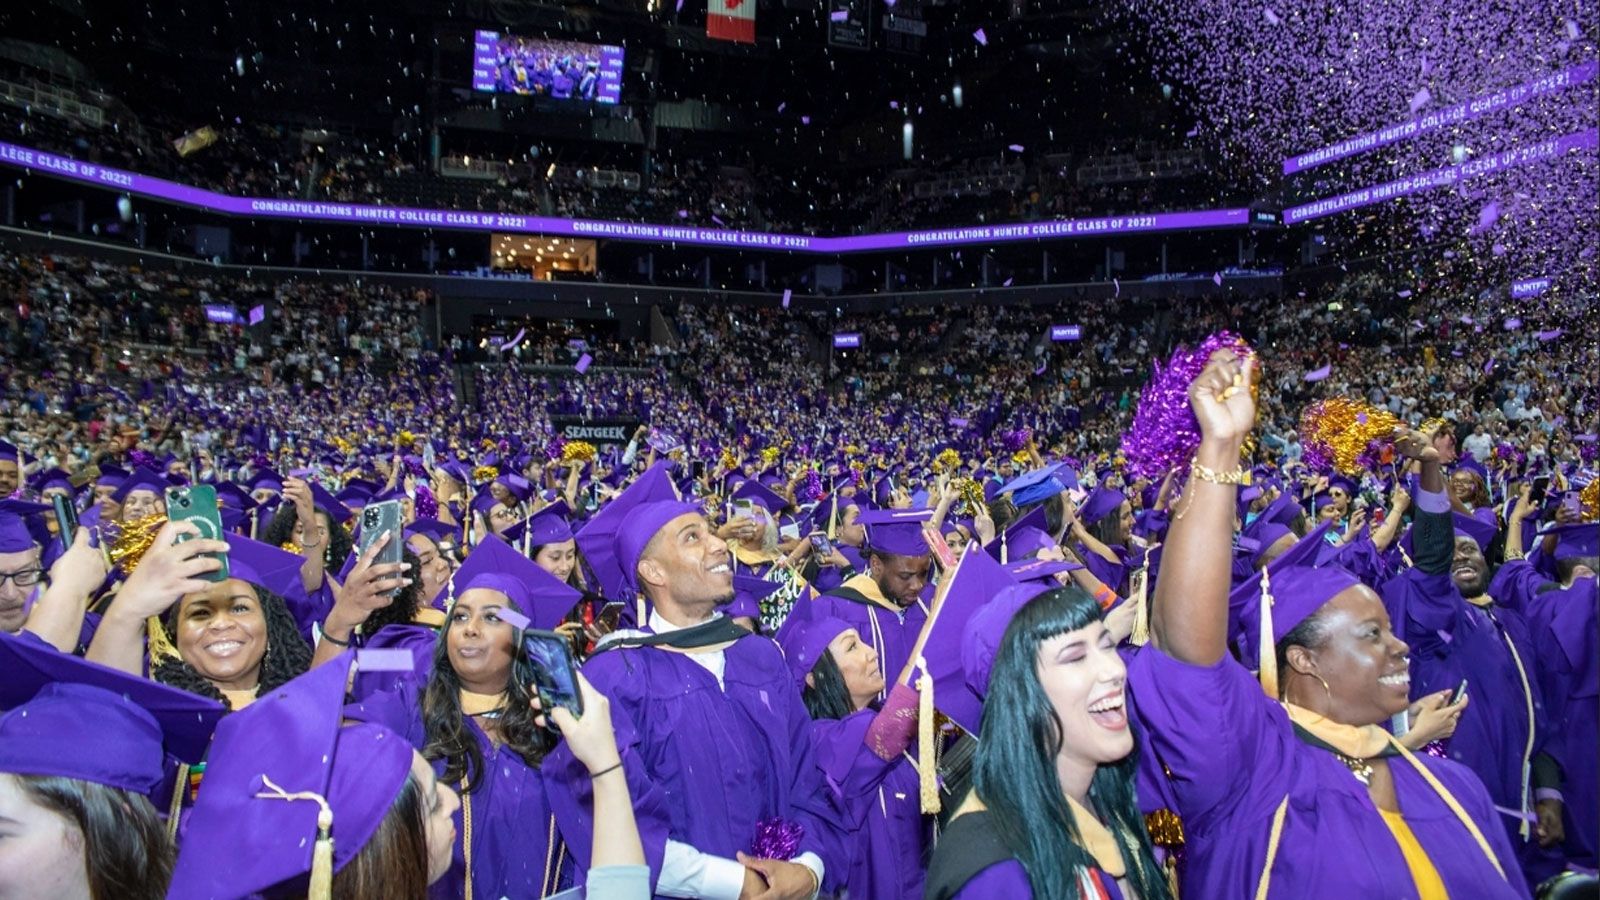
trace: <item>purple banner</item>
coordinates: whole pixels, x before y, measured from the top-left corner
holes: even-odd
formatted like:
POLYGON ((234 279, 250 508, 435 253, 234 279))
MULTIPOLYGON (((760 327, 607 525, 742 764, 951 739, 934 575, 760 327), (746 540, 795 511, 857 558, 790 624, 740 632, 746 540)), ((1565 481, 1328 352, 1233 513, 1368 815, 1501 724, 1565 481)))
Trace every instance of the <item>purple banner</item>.
POLYGON ((235 324, 239 322, 239 316, 233 308, 228 306, 205 304, 204 309, 207 320, 214 323, 235 324))
POLYGON ((1390 200, 1437 187, 1452 186, 1479 176, 1530 163, 1554 158, 1570 151, 1595 148, 1600 134, 1595 128, 1482 157, 1460 165, 1441 168, 1286 209, 1283 214, 1284 224, 1294 224, 1390 200))
POLYGON ((1545 276, 1540 278, 1524 279, 1513 281, 1511 288, 1512 299, 1523 299, 1535 297, 1545 292, 1551 285, 1551 280, 1545 276))
POLYGON ((1143 216, 1115 216, 837 237, 820 237, 685 226, 572 219, 487 212, 445 210, 318 201, 231 196, 0 141, 0 161, 38 173, 232 215, 355 224, 507 232, 744 249, 768 249, 833 254, 881 250, 918 249, 1050 239, 1097 237, 1118 234, 1248 227, 1250 211, 1245 208, 1163 213, 1143 216))
POLYGON ((1510 88, 1492 92, 1374 131, 1283 160, 1283 174, 1288 175, 1390 144, 1410 139, 1440 128, 1513 107, 1532 98, 1585 83, 1600 73, 1600 63, 1591 61, 1545 77, 1510 88))
POLYGON ((253 326, 262 322, 265 318, 264 304, 250 309, 248 313, 248 324, 253 326))
POLYGON ((1051 328, 1051 340, 1056 342, 1071 341, 1079 341, 1082 335, 1081 326, 1077 325, 1053 325, 1051 328))
POLYGON ((854 349, 861 347, 861 333, 837 333, 833 335, 833 347, 837 349, 854 349))

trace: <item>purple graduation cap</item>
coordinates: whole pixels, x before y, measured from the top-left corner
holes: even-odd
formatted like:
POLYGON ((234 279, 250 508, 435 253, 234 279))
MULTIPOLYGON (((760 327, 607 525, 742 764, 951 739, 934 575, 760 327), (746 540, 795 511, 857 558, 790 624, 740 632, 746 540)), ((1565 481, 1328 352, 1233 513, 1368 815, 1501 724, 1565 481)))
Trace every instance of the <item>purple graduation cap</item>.
POLYGON ((35 474, 29 481, 34 490, 41 496, 47 496, 50 491, 64 491, 70 499, 77 495, 77 488, 73 486, 68 473, 59 468, 51 468, 35 474))
POLYGON ((1083 569, 1083 566, 1072 562, 1031 558, 1027 558, 1019 561, 1007 564, 1003 567, 1009 576, 1021 584, 1038 583, 1047 587, 1059 586, 1059 581, 1054 577, 1058 574, 1083 569))
POLYGON ((230 577, 242 580, 287 599, 304 597, 305 593, 300 573, 304 560, 301 556, 271 545, 239 535, 229 533, 225 539, 229 545, 228 560, 230 577))
POLYGON ((931 557, 931 551, 923 535, 924 524, 932 519, 932 511, 925 509, 888 509, 863 511, 856 520, 866 528, 866 547, 868 551, 888 556, 911 557, 931 557))
POLYGON ((1481 463, 1469 455, 1464 455, 1458 461, 1456 467, 1457 471, 1465 470, 1476 474, 1483 484, 1487 485, 1489 480, 1489 473, 1487 468, 1481 463))
POLYGON ((1487 522, 1474 516, 1453 511, 1452 516, 1456 536, 1465 536, 1473 540, 1481 552, 1487 553, 1498 532, 1498 526, 1493 522, 1487 522))
POLYGON ((461 566, 452 576, 446 589, 452 599, 470 590, 487 589, 502 593, 532 627, 546 630, 554 628, 582 598, 582 593, 560 581, 496 536, 488 535, 475 547, 461 566))
POLYGON ((150 794, 159 788, 163 775, 163 752, 188 763, 199 763, 226 708, 218 702, 58 651, 30 637, 0 634, 0 668, 7 676, 0 680, 0 707, 10 711, 0 719, 0 772, 67 777, 150 794))
POLYGON ((632 603, 637 596, 635 567, 645 542, 663 525, 678 515, 699 511, 698 505, 681 503, 671 481, 666 463, 657 463, 626 489, 597 512, 576 534, 577 545, 593 570, 606 597, 612 600, 632 603), (626 560, 620 538, 625 525, 635 532, 649 524, 640 525, 635 519, 648 513, 647 518, 655 523, 643 540, 631 539, 628 546, 638 548, 631 558, 626 560))
POLYGON ((1045 530, 1048 524, 1048 519, 1042 507, 1037 507, 1007 526, 1003 532, 984 546, 985 552, 1003 564, 1035 552, 1055 543, 1045 530))
MULTIPOLYGON (((999 564, 986 554, 969 550, 963 554, 952 571, 944 599, 934 610, 924 627, 922 655, 934 687, 933 706, 970 733, 977 735, 982 715, 983 691, 972 686, 975 681, 986 687, 987 669, 970 678, 965 661, 969 655, 965 647, 979 611, 1017 585, 999 564)), ((1037 595, 1043 588, 1031 588, 1037 595)))
POLYGON ((789 502, 784 498, 758 480, 750 478, 740 485, 731 495, 731 499, 746 499, 767 510, 770 517, 774 519, 789 506, 789 502))
POLYGON ((524 503, 531 499, 533 492, 533 487, 527 479, 514 473, 506 473, 497 477, 494 481, 506 488, 517 501, 524 503))
POLYGON ((1328 488, 1330 490, 1337 488, 1343 491, 1347 497, 1354 497, 1358 491, 1358 485, 1353 479, 1341 474, 1335 473, 1329 477, 1328 488))
POLYGON ((1020 508, 1034 504, 1078 486, 1076 475, 1065 463, 1058 462, 1024 474, 999 488, 996 495, 1013 494, 1013 503, 1020 508))
POLYGON ((558 501, 504 532, 505 540, 514 546, 525 547, 530 553, 536 548, 551 544, 563 543, 575 538, 568 519, 571 510, 564 501, 558 501))
POLYGON ((404 533, 407 538, 418 534, 426 536, 437 544, 437 543, 445 538, 455 535, 459 530, 458 526, 432 519, 417 519, 405 526, 404 533))
POLYGON ((1127 499, 1120 491, 1098 486, 1086 499, 1078 514, 1080 519, 1087 525, 1092 525, 1117 511, 1127 499))
POLYGON ((112 498, 119 503, 124 502, 131 493, 138 490, 149 491, 164 501, 166 490, 172 486, 165 476, 151 469, 142 466, 137 468, 122 480, 112 498))
POLYGON ((208 758, 206 771, 167 895, 173 900, 245 896, 283 891, 326 896, 330 879, 361 851, 380 826, 410 775, 414 751, 408 742, 387 729, 370 723, 341 726, 345 697, 355 655, 348 653, 285 684, 220 723, 208 758))
POLYGON ((351 510, 331 494, 318 482, 314 480, 308 480, 314 505, 328 515, 331 521, 338 525, 349 521, 352 517, 351 510))
POLYGON ((108 487, 115 488, 119 487, 129 474, 127 470, 111 464, 101 464, 95 482, 95 487, 108 487))
POLYGON ((1538 533, 1538 538, 1556 534, 1558 541, 1553 557, 1557 561, 1577 557, 1593 557, 1600 556, 1600 523, 1588 522, 1555 526, 1538 533))
POLYGON ((271 468, 264 468, 257 471, 246 482, 246 486, 251 493, 262 491, 282 492, 284 485, 284 478, 271 468))
POLYGON ((774 637, 783 651, 786 663, 798 689, 804 690, 806 677, 810 674, 835 637, 854 626, 836 617, 811 618, 811 601, 806 601, 795 606, 774 637))
POLYGON ((1277 700, 1279 687, 1276 659, 1276 644, 1338 593, 1362 583, 1358 577, 1342 567, 1331 565, 1318 568, 1315 564, 1332 523, 1327 520, 1307 534, 1254 577, 1243 582, 1232 591, 1229 599, 1230 615, 1235 615, 1243 636, 1240 652, 1247 665, 1254 659, 1264 691, 1277 700))
MULTIPOLYGON (((29 528, 24 515, 4 507, 0 507, 0 553, 20 553, 29 551, 36 546, 36 540, 29 528)), ((26 504, 32 506, 38 506, 40 511, 50 508, 37 504, 26 504)), ((20 505, 26 501, 2 501, 20 505)))
POLYGON ((360 509, 377 499, 365 489, 358 486, 347 486, 333 495, 334 499, 349 509, 360 509))
POLYGON ((20 452, 16 446, 7 441, 0 440, 0 461, 9 461, 17 464, 21 467, 22 461, 20 452))

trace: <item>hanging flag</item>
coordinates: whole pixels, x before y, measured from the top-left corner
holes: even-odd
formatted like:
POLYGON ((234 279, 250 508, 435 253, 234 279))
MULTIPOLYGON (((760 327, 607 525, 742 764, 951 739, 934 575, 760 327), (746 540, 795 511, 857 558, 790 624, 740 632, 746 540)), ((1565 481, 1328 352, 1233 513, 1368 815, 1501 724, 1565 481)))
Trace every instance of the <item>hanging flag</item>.
POLYGON ((707 37, 745 43, 755 43, 756 37, 755 25, 756 11, 756 0, 708 0, 707 37))

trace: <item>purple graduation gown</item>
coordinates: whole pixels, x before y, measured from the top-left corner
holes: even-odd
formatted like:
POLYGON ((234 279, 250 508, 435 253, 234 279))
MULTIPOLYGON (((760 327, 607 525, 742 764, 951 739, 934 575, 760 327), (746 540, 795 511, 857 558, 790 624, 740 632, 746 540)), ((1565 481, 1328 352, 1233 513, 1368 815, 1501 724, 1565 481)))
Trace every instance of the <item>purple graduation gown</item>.
POLYGON ((915 900, 922 897, 925 871, 923 860, 928 838, 928 824, 920 811, 919 781, 916 769, 904 755, 885 761, 869 748, 865 738, 877 711, 865 708, 841 720, 816 719, 812 735, 818 763, 845 814, 846 841, 844 847, 849 857, 849 868, 842 875, 843 890, 847 897, 877 900, 915 900))
POLYGON ((886 685, 893 685, 909 658, 927 618, 925 606, 919 602, 897 613, 869 601, 846 585, 831 592, 814 598, 810 614, 813 620, 831 616, 843 621, 856 630, 862 641, 872 647, 878 655, 878 666, 886 685))
MULTIPOLYGON (((1266 697, 1251 674, 1229 656, 1208 667, 1183 664, 1150 645, 1135 656, 1127 672, 1134 712, 1144 726, 1146 750, 1171 771, 1171 785, 1185 829, 1187 859, 1181 871, 1183 897, 1246 898, 1254 896, 1264 865, 1274 812, 1287 794, 1289 802, 1267 896, 1300 900, 1343 900, 1354 897, 1416 900, 1417 895, 1398 845, 1371 800, 1367 790, 1333 754, 1301 741, 1281 705, 1266 697)), ((1526 898, 1528 894, 1513 853, 1483 786, 1466 766, 1420 754, 1417 759, 1453 794, 1488 841, 1507 877, 1503 879, 1453 813, 1409 763, 1394 757, 1389 766, 1401 812, 1453 898, 1526 898)))
POLYGON ((1600 786, 1597 782, 1596 747, 1600 747, 1600 717, 1596 699, 1600 696, 1600 624, 1597 620, 1597 580, 1592 578, 1581 579, 1565 590, 1550 584, 1531 564, 1520 560, 1503 564, 1491 585, 1491 596, 1525 612, 1538 662, 1539 682, 1548 719, 1561 725, 1544 747, 1562 767, 1566 840, 1562 850, 1568 860, 1586 868, 1595 868, 1600 858, 1600 786))
MULTIPOLYGON (((1415 567, 1384 584, 1381 592, 1395 631, 1410 647, 1411 698, 1415 700, 1431 693, 1455 689, 1465 678, 1471 699, 1447 745, 1449 757, 1471 769, 1483 783, 1496 806, 1513 811, 1522 809, 1530 761, 1542 751, 1551 731, 1540 690, 1537 659, 1524 618, 1514 610, 1496 606, 1480 608, 1465 601, 1447 573, 1430 575, 1415 567), (1531 722, 1528 713, 1530 702, 1534 710, 1531 722)), ((1536 881, 1551 868, 1550 861, 1536 862, 1537 842, 1520 836, 1521 820, 1501 813, 1501 825, 1536 881)), ((1526 796, 1530 810, 1534 800, 1530 784, 1526 796)))
POLYGON ((813 725, 776 643, 752 634, 724 648, 724 689, 707 669, 683 653, 651 646, 608 648, 591 657, 582 669, 595 688, 610 699, 614 719, 627 722, 618 732, 619 746, 639 757, 649 780, 663 795, 670 818, 670 837, 701 852, 732 860, 738 852, 752 852, 759 823, 778 816, 805 829, 797 853, 814 852, 823 860, 828 879, 845 868, 839 857, 838 809, 830 802, 809 736, 813 725))
MULTIPOLYGON (((1014 858, 987 867, 974 876, 955 896, 955 900, 994 900, 999 897, 1008 900, 1028 900, 1033 897, 1030 883, 1022 863, 1014 858)), ((1106 890, 1108 900, 1125 900, 1116 880, 1102 870, 1095 869, 1095 873, 1106 890)))
MULTIPOLYGON (((539 897, 582 882, 592 855, 592 798, 588 778, 563 742, 534 769, 506 747, 495 748, 473 718, 466 719, 485 762, 478 784, 471 796, 473 897, 539 897)), ((641 761, 626 749, 626 724, 613 715, 638 825, 653 883, 659 877, 667 834, 667 817, 659 796, 645 778, 641 761)), ((427 739, 420 706, 425 683, 406 679, 394 689, 346 706, 346 718, 385 725, 420 750, 427 739)), ((453 816, 456 833, 450 872, 430 887, 429 897, 441 900, 465 897, 466 866, 463 851, 466 836, 464 803, 453 816)), ((432 760, 434 772, 443 777, 445 760, 432 760)), ((449 785, 460 793, 460 783, 449 785)))
MULTIPOLYGON (((822 594, 834 590, 850 576, 845 570, 831 567, 819 567, 816 577, 812 582, 813 589, 822 594)), ((840 554, 846 558, 855 573, 866 572, 867 564, 862 554, 855 548, 843 545, 835 545, 840 554)))
POLYGON ((1090 573, 1103 584, 1121 597, 1126 597, 1128 590, 1128 574, 1137 564, 1126 548, 1119 545, 1109 548, 1119 557, 1120 562, 1110 562, 1080 543, 1077 549, 1090 573))

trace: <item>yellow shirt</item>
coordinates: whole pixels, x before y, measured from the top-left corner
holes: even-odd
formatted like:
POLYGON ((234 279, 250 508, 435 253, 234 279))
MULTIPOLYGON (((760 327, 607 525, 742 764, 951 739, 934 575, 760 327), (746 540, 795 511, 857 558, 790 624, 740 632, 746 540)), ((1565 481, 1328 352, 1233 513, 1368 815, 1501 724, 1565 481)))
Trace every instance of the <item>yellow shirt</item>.
POLYGON ((1400 812, 1378 809, 1384 822, 1397 841, 1421 900, 1448 900, 1448 894, 1436 869, 1400 812))

